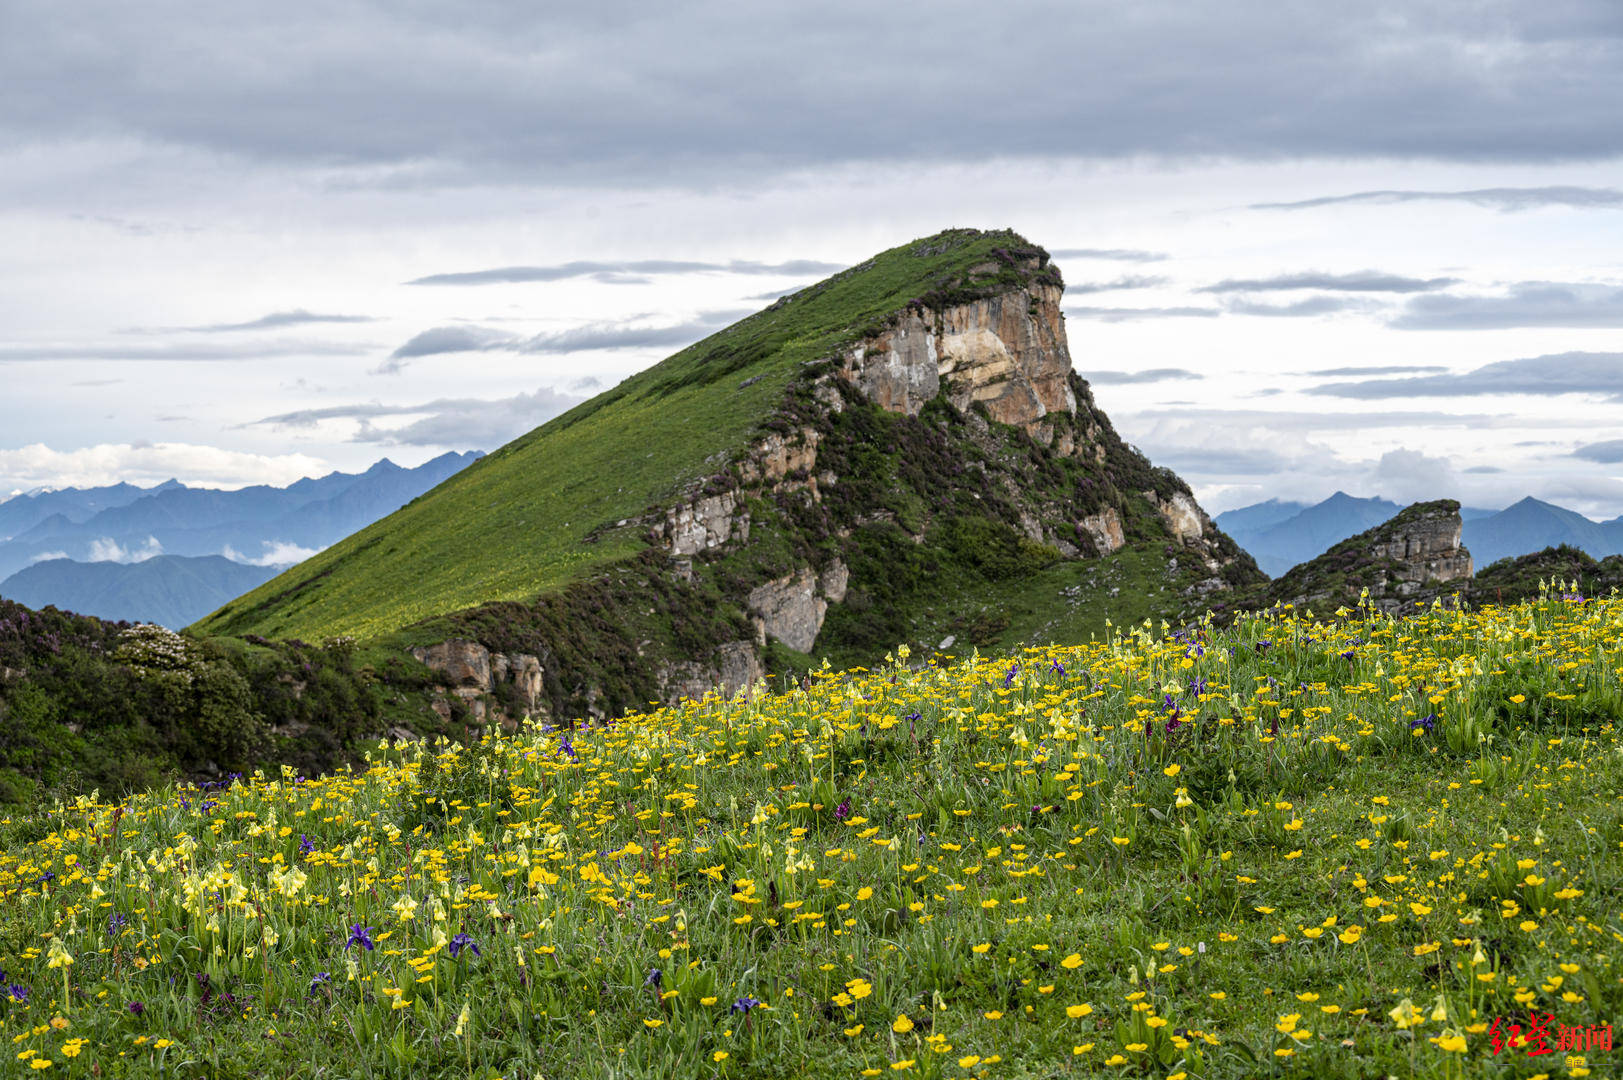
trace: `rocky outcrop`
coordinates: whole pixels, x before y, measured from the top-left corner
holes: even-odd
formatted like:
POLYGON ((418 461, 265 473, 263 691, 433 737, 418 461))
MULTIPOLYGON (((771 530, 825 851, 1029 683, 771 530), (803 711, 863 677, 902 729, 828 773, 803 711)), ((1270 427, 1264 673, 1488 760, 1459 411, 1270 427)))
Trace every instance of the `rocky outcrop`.
POLYGON ((1168 529, 1179 542, 1202 539, 1207 531, 1212 530, 1213 524, 1191 496, 1181 492, 1173 494, 1170 499, 1157 499, 1151 491, 1147 496, 1156 503, 1158 513, 1168 529))
POLYGON ((666 662, 659 667, 657 677, 662 698, 667 702, 676 703, 683 699, 702 700, 711 690, 719 690, 723 696, 731 697, 741 690, 750 688, 765 677, 754 646, 748 641, 725 642, 715 649, 709 663, 691 661, 666 662))
POLYGON ((1120 516, 1113 506, 1094 514, 1083 517, 1078 523, 1078 533, 1092 541, 1095 554, 1101 556, 1113 553, 1125 545, 1125 538, 1120 516))
POLYGON ((804 569, 755 588, 748 594, 747 607, 754 617, 758 644, 764 646, 767 638, 771 637, 800 652, 809 652, 820 630, 828 607, 828 601, 818 593, 818 577, 811 569, 804 569))
POLYGON ((1420 585, 1468 579, 1473 575, 1472 557, 1461 544, 1462 522, 1456 506, 1452 509, 1440 502, 1406 510, 1382 528, 1386 531, 1370 546, 1376 558, 1388 560, 1394 564, 1392 574, 1398 581, 1420 585))
POLYGON ((1285 603, 1311 607, 1320 612, 1356 607, 1362 598, 1379 611, 1397 613, 1428 604, 1435 599, 1469 592, 1473 559, 1460 541, 1462 528, 1458 503, 1451 499, 1412 505, 1387 522, 1338 544, 1317 558, 1296 567, 1266 588, 1249 606, 1285 603))
POLYGON ((667 512, 663 533, 667 548, 673 556, 688 556, 720 547, 732 540, 747 541, 749 533, 748 513, 736 513, 738 500, 733 492, 725 492, 678 505, 667 512))
POLYGON ((1072 366, 1059 305, 1062 287, 1034 282, 1001 294, 935 310, 921 305, 909 308, 895 324, 847 351, 835 374, 883 409, 915 415, 945 387, 947 399, 962 412, 980 404, 992 420, 1020 427, 1036 437, 1041 420, 1051 412, 1075 413, 1077 403, 1068 383, 1072 366))
POLYGON ((450 684, 450 692, 467 704, 477 720, 486 716, 486 697, 508 683, 515 688, 519 703, 527 715, 544 712, 543 690, 544 672, 537 655, 492 653, 477 641, 451 640, 433 645, 410 649, 412 656, 431 669, 443 675, 450 684))

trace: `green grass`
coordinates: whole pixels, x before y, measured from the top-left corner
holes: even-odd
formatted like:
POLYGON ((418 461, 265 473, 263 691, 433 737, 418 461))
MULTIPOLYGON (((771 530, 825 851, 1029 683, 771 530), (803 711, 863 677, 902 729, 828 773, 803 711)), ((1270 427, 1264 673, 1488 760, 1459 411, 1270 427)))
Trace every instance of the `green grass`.
POLYGON ((88 799, 0 822, 0 966, 21 992, 0 1005, 12 1073, 110 1077, 942 1077, 1322 1078, 1603 1075, 1617 1052, 1534 1058, 1492 1042, 1533 1010, 1558 1027, 1615 1024, 1623 999, 1623 798, 1622 599, 1570 603, 1550 597, 1515 607, 1316 624, 1289 613, 1163 636, 1142 625, 1100 641, 919 667, 904 652, 879 670, 848 676, 824 671, 805 692, 685 705, 587 731, 532 730, 468 747, 385 748, 366 772, 295 783, 289 773, 214 792, 167 788, 117 804, 88 799))
POLYGON ((954 230, 889 250, 709 337, 500 449, 408 505, 194 624, 196 633, 318 639, 342 633, 373 640, 424 619, 493 601, 522 600, 559 588, 646 546, 643 526, 613 527, 669 500, 684 485, 714 474, 756 435, 804 364, 830 357, 918 298, 936 304, 1004 291, 1032 276, 995 253, 1031 247, 1014 233, 954 230))

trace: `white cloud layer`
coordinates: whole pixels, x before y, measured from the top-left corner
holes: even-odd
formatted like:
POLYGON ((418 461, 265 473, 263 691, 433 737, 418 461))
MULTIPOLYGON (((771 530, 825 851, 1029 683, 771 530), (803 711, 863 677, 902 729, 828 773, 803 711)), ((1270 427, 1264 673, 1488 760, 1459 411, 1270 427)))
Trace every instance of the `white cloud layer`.
POLYGON ((120 545, 114 538, 104 537, 91 541, 87 562, 96 562, 138 563, 163 554, 163 546, 155 537, 149 536, 144 543, 127 547, 120 545))
POLYGON ((221 555, 232 561, 248 565, 268 567, 281 567, 293 565, 313 556, 326 548, 312 548, 281 540, 263 541, 263 551, 258 557, 252 557, 236 551, 229 543, 222 548, 221 555))
POLYGON ((212 446, 181 443, 100 444, 64 451, 37 443, 13 449, 0 449, 0 489, 8 490, 41 487, 89 487, 115 484, 124 481, 146 487, 177 476, 190 485, 233 489, 254 484, 286 485, 302 477, 322 475, 333 470, 320 458, 303 454, 264 455, 212 446))

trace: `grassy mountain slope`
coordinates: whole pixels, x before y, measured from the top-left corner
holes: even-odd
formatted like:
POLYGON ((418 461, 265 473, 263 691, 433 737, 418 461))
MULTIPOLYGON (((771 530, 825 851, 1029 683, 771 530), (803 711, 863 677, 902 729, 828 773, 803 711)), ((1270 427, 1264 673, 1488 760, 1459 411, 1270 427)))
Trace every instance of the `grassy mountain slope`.
POLYGON ((524 599, 579 579, 646 546, 642 527, 614 527, 707 473, 750 438, 756 423, 774 410, 800 363, 823 358, 876 329, 915 298, 936 304, 994 294, 1019 282, 1019 272, 993 259, 995 249, 1025 242, 1013 233, 956 230, 887 251, 709 337, 500 449, 409 505, 202 620, 194 627, 199 633, 319 638, 340 633, 374 638, 433 615, 494 601, 524 599), (991 262, 994 271, 971 275, 991 262))

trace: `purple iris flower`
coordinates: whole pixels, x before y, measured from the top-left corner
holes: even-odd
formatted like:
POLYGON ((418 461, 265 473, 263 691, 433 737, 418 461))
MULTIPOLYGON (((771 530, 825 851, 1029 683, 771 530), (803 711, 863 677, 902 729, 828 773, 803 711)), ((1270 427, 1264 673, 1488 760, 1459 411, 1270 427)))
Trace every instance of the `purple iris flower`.
POLYGON ((355 945, 359 945, 367 951, 373 951, 375 946, 371 936, 376 928, 366 927, 357 922, 350 929, 350 935, 345 948, 355 945))
POLYGON ((1020 671, 1019 665, 1016 664, 1011 666, 1005 677, 1005 689, 1010 688, 1020 671))
POLYGON ((448 950, 450 955, 453 959, 457 958, 464 949, 470 950, 476 956, 482 957, 482 952, 468 933, 459 933, 450 940, 448 950))
POLYGON ((12 983, 7 990, 11 1001, 21 1004, 26 1004, 28 1000, 29 992, 27 988, 20 984, 12 983))
POLYGON ((315 846, 313 842, 307 838, 306 834, 301 834, 299 848, 300 853, 307 856, 315 850, 315 846))
POLYGON ((759 1000, 748 996, 737 999, 731 1006, 729 1012, 732 1013, 743 1013, 747 1014, 753 1008, 762 1004, 759 1000))
POLYGON ((315 993, 320 986, 331 984, 331 973, 323 971, 316 974, 312 979, 310 985, 310 992, 315 993))

